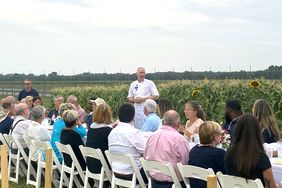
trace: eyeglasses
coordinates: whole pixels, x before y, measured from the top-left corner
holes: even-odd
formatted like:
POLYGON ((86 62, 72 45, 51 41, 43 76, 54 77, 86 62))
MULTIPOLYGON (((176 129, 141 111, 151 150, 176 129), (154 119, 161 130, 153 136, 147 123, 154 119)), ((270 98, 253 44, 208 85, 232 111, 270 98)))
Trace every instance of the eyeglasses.
POLYGON ((30 85, 30 83, 24 83, 24 85, 30 85))

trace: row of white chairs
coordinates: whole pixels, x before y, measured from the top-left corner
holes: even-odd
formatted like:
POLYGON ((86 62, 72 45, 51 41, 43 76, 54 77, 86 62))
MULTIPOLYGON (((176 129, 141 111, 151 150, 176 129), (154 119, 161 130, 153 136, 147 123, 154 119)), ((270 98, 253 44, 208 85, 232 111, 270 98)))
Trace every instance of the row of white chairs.
MULTIPOLYGON (((81 146, 80 147, 81 152, 85 159, 91 157, 100 161, 102 165, 101 171, 97 174, 91 173, 87 166, 84 172, 70 145, 65 145, 61 143, 56 143, 59 150, 62 155, 66 154, 70 156, 72 160, 71 166, 67 166, 64 162, 61 165, 53 151, 53 183, 55 187, 63 188, 63 186, 72 187, 74 183, 78 187, 90 188, 88 181, 91 177, 94 181, 96 186, 102 188, 104 181, 109 181, 112 188, 117 186, 133 188, 138 187, 144 188, 147 187, 132 156, 128 155, 113 153, 105 151, 106 156, 110 164, 115 163, 122 163, 131 166, 133 170, 132 181, 122 179, 115 176, 115 172, 111 171, 105 158, 100 149, 97 149, 81 146)), ((38 141, 35 138, 24 136, 24 140, 31 152, 31 147, 34 147, 38 154, 37 161, 37 172, 33 169, 31 153, 27 156, 19 141, 16 137, 10 135, 0 134, 0 139, 2 143, 10 146, 9 153, 9 175, 12 169, 16 174, 15 178, 10 176, 10 181, 18 182, 18 177, 26 175, 28 184, 34 185, 36 188, 40 187, 41 176, 45 174, 41 170, 45 168, 44 152, 49 148, 52 148, 49 142, 38 141), (12 152, 11 147, 14 142, 18 149, 16 155, 12 152), (31 179, 31 174, 34 178, 34 180, 31 179), (13 162, 14 167, 11 166, 13 162)), ((148 179, 148 188, 151 188, 152 179, 149 173, 152 172, 162 173, 173 178, 173 188, 180 188, 181 186, 172 164, 168 163, 166 164, 155 161, 150 161, 140 158, 141 162, 146 175, 148 179)), ((259 179, 246 181, 246 179, 238 177, 226 175, 219 172, 216 174, 222 188, 232 187, 261 188, 264 187, 259 179)), ((184 182, 186 187, 190 187, 189 178, 195 178, 207 181, 207 175, 214 175, 213 169, 205 169, 189 165, 183 165, 179 163, 177 166, 184 182)))
MULTIPOLYGON (((106 179, 111 182, 111 187, 114 188, 117 186, 132 188, 138 187, 145 188, 147 187, 133 158, 132 155, 128 155, 122 154, 112 153, 107 150, 105 152, 107 158, 110 164, 115 163, 120 163, 131 166, 133 170, 132 179, 131 181, 122 179, 115 176, 115 173, 110 171, 110 168, 107 163, 100 149, 95 149, 87 147, 81 146, 80 145, 80 149, 86 161, 86 157, 92 157, 101 161, 102 166, 100 174, 92 174, 86 166, 86 173, 81 172, 81 177, 84 178, 84 188, 85 188, 89 185, 86 185, 89 177, 99 182, 99 188, 103 188, 103 183, 106 179)), ((142 166, 148 179, 148 188, 152 187, 152 181, 151 177, 149 173, 152 172, 162 173, 168 176, 172 177, 173 183, 173 188, 181 188, 181 185, 172 164, 168 163, 167 164, 161 163, 157 161, 151 161, 140 158, 142 166)), ((247 180, 244 178, 226 175, 219 172, 216 174, 219 183, 217 185, 218 187, 227 188, 233 187, 237 188, 263 188, 263 185, 260 179, 252 180, 247 180)), ((184 181, 186 187, 190 187, 189 178, 194 178, 202 180, 207 181, 208 175, 215 175, 213 170, 211 168, 207 169, 202 168, 190 165, 183 165, 178 162, 177 166, 184 181)), ((62 153, 66 153, 70 154, 73 161, 73 165, 78 167, 74 167, 79 169, 79 162, 74 158, 76 158, 70 146, 57 143, 58 148, 62 153), (63 146, 65 149, 61 150, 63 146)))

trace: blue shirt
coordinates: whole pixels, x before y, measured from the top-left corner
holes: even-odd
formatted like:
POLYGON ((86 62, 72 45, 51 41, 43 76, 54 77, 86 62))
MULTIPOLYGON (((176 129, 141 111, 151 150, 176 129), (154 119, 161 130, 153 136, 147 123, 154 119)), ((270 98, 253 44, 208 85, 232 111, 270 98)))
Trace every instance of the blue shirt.
POLYGON ((18 96, 18 101, 22 101, 20 100, 24 98, 27 96, 34 96, 32 97, 37 96, 39 96, 38 92, 34 89, 32 87, 30 91, 26 91, 25 89, 21 90, 18 96))
MULTIPOLYGON (((61 133, 64 128, 65 128, 65 124, 62 118, 60 118, 56 120, 53 126, 52 134, 51 138, 50 143, 59 161, 62 162, 62 156, 61 156, 59 151, 55 143, 56 142, 61 142, 61 133)), ((81 127, 76 126, 74 129, 74 131, 78 133, 81 137, 83 137, 87 135, 86 130, 84 127, 80 126, 81 127)))
POLYGON ((156 131, 156 129, 157 131, 160 124, 161 120, 156 113, 152 113, 150 114, 146 117, 143 125, 141 130, 147 132, 151 131, 152 132, 156 131))
POLYGON ((9 134, 11 128, 11 124, 12 125, 14 120, 10 117, 8 115, 4 120, 0 122, 0 133, 5 134, 9 134))

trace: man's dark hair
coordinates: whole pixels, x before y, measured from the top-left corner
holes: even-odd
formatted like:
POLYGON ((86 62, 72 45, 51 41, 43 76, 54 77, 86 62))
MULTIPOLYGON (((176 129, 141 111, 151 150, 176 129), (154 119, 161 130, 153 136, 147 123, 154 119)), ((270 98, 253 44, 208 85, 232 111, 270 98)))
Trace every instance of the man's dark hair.
POLYGON ((118 110, 118 115, 120 122, 123 122, 128 123, 132 121, 134 117, 135 113, 135 109, 133 105, 130 103, 125 103, 121 105, 118 110))
POLYGON ((226 103, 226 107, 239 112, 242 112, 240 103, 238 102, 240 101, 234 100, 228 100, 226 103))

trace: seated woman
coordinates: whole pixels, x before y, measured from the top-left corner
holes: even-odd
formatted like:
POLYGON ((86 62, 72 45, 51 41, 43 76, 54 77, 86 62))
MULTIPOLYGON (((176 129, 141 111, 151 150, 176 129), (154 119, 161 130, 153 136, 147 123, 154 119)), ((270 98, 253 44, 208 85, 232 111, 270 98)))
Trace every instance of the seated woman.
POLYGON ((33 107, 37 106, 42 105, 42 100, 40 96, 34 96, 32 99, 32 107, 33 107))
POLYGON ((233 139, 231 145, 228 150, 226 154, 225 162, 226 170, 227 174, 242 177, 248 179, 254 179, 259 178, 266 188, 277 188, 273 175, 270 161, 264 150, 263 143, 258 121, 253 115, 246 113, 240 117, 237 123, 235 130, 233 139))
MULTIPOLYGON (((59 142, 61 141, 60 138, 62 130, 65 128, 65 123, 63 119, 61 117, 63 113, 67 110, 74 110, 76 109, 74 105, 70 103, 62 103, 59 108, 59 115, 54 124, 53 127, 51 138, 50 142, 53 149, 59 161, 62 162, 62 158, 58 149, 55 143, 55 142, 59 142)), ((77 126, 75 126, 74 131, 78 133, 81 137, 85 137, 86 135, 86 129, 82 126, 80 122, 79 121, 77 126)))
MULTIPOLYGON (((215 173, 219 171, 220 171, 225 174, 224 160, 225 154, 225 150, 215 147, 220 143, 221 139, 221 126, 217 123, 213 121, 207 121, 200 125, 198 133, 199 133, 200 143, 202 144, 199 144, 192 148, 189 154, 189 158, 188 165, 199 166, 197 167, 208 168, 212 168, 215 173)), ((195 178, 190 178, 190 184, 191 188, 206 188, 207 186, 206 182, 201 180, 193 179, 195 178)))
POLYGON ((273 113, 272 109, 270 105, 267 101, 262 99, 259 99, 255 101, 253 107, 253 115, 258 119, 261 132, 263 137, 263 141, 266 143, 270 143, 277 142, 280 138, 280 134, 276 119, 273 113))
MULTIPOLYGON (((42 125, 42 122, 45 116, 45 108, 42 106, 36 106, 32 108, 30 113, 31 119, 32 120, 28 127, 28 130, 27 135, 33 137, 38 140, 45 141, 49 141, 51 137, 49 132, 46 127, 42 125)), ((32 151, 31 152, 32 154, 32 159, 35 160, 37 159, 37 155, 36 151, 32 151)), ((33 148, 32 146, 31 149, 32 150, 33 148)))
POLYGON ((198 141, 194 139, 195 140, 191 139, 195 136, 194 135, 198 133, 198 129, 201 124, 205 121, 205 117, 204 112, 201 106, 198 102, 194 101, 190 101, 186 103, 185 106, 184 110, 186 118, 188 119, 186 123, 185 128, 182 126, 179 127, 181 132, 183 132, 185 137, 189 139, 191 142, 195 142, 197 144, 198 141))
MULTIPOLYGON (((102 151, 105 158, 106 159, 107 159, 104 153, 105 150, 108 150, 108 136, 110 133, 112 129, 110 126, 112 122, 112 113, 110 108, 107 104, 103 103, 98 106, 95 110, 93 116, 93 122, 90 126, 90 129, 88 130, 87 137, 86 145, 87 147, 98 148, 102 151)), ((96 173, 100 173, 102 165, 101 165, 100 161, 92 158, 88 158, 90 159, 87 159, 87 164, 90 172, 96 173)))
MULTIPOLYGON (((82 141, 81 137, 78 133, 74 131, 74 129, 76 126, 78 118, 78 112, 74 110, 67 110, 63 113, 62 117, 65 123, 65 125, 66 127, 62 130, 61 135, 61 143, 66 145, 69 144, 72 148, 72 149, 78 160, 82 169, 85 170, 86 168, 86 164, 82 154, 79 148, 80 145, 84 145, 83 141, 82 141)), ((69 155, 64 155, 64 162, 69 166, 71 166, 72 161, 69 155)))

